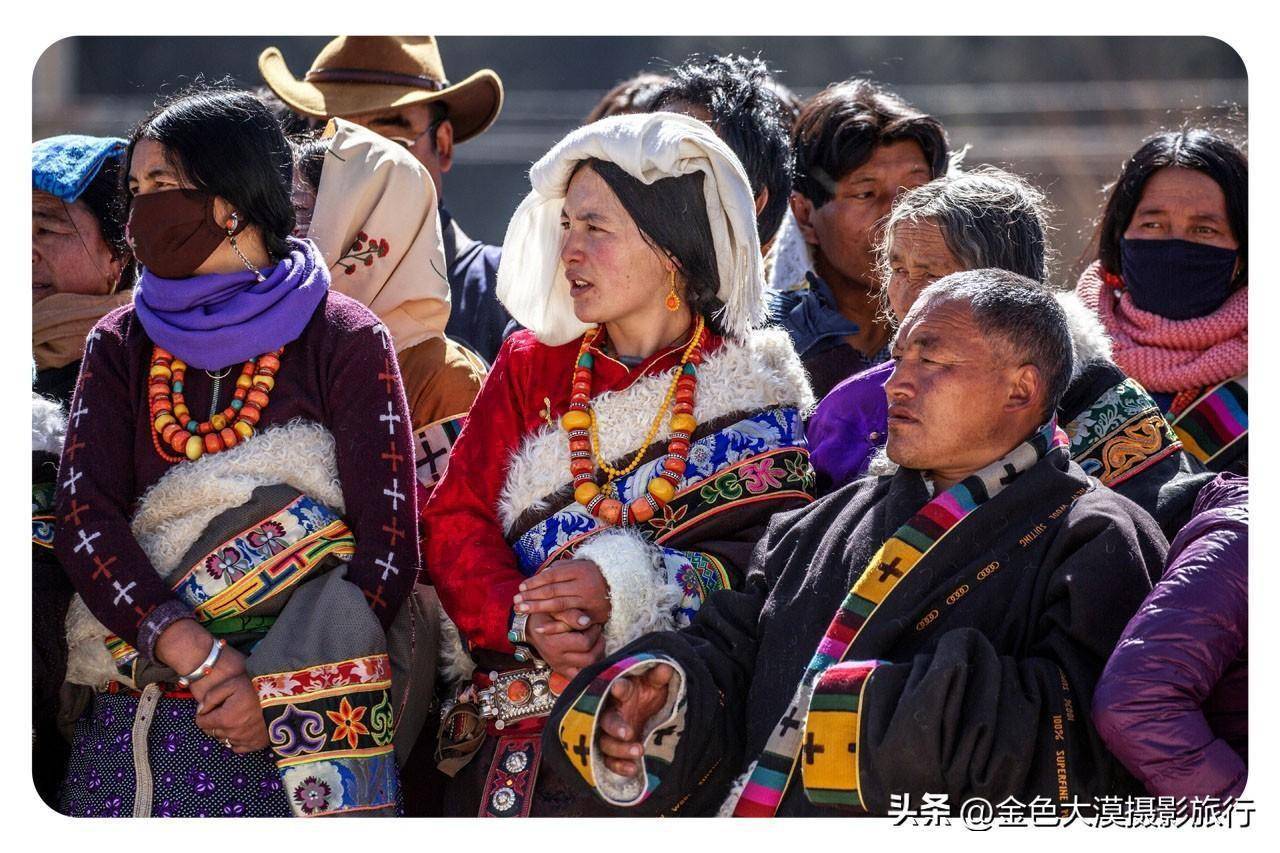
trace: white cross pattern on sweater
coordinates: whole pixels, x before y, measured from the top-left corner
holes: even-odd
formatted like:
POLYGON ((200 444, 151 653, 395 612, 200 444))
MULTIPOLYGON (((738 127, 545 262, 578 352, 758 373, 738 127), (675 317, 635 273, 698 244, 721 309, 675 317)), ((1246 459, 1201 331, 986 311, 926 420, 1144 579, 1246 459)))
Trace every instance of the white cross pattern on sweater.
POLYGON ((73 552, 77 553, 82 550, 87 550, 87 555, 91 557, 94 553, 94 549, 91 543, 94 539, 99 538, 102 534, 97 532, 87 536, 84 529, 77 530, 81 541, 74 547, 73 552))
POLYGON ((375 560, 375 564, 384 568, 381 578, 386 581, 389 573, 398 575, 399 569, 393 565, 394 557, 394 551, 389 551, 386 559, 375 560))

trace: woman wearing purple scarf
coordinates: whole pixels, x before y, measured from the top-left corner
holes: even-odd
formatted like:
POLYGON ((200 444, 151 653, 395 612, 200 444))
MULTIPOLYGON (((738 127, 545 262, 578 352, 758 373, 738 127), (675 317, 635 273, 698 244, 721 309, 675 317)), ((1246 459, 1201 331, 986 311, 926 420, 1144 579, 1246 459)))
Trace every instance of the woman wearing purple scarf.
POLYGON ((73 402, 58 480, 56 551, 79 593, 68 617, 68 681, 81 686, 86 698, 59 804, 74 815, 237 816, 394 813, 398 782, 392 739, 395 727, 386 634, 418 571, 413 454, 408 414, 391 337, 372 312, 330 288, 329 272, 313 243, 292 238, 291 149, 267 107, 246 93, 210 89, 178 97, 143 120, 130 137, 125 159, 130 241, 143 271, 131 304, 109 313, 91 332, 73 402))

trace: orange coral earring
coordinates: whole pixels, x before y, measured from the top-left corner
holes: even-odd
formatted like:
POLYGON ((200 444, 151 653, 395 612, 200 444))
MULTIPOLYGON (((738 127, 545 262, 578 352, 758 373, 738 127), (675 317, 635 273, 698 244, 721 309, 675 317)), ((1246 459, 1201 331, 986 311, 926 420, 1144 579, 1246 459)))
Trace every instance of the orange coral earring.
POLYGON ((675 272, 674 268, 670 272, 670 288, 665 300, 665 305, 668 311, 675 312, 681 307, 681 301, 676 291, 675 280, 675 272))

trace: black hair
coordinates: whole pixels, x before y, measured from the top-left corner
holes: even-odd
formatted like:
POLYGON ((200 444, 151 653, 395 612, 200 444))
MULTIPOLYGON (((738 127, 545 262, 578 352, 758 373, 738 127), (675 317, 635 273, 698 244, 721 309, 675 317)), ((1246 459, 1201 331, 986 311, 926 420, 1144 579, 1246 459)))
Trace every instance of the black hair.
POLYGON ((585 164, 593 169, 610 188, 646 240, 657 250, 675 258, 687 283, 685 298, 691 310, 704 318, 711 331, 723 336, 724 330, 717 318, 725 306, 716 295, 719 289, 719 276, 713 236, 707 214, 702 172, 694 172, 680 176, 663 178, 646 185, 614 163, 593 158, 579 162, 575 172, 585 164))
POLYGON ((670 80, 668 76, 647 72, 642 72, 618 83, 599 100, 584 120, 584 124, 590 124, 603 118, 615 115, 649 112, 656 97, 670 80))
POLYGON ((921 295, 959 300, 968 305, 974 324, 986 334, 999 336, 1020 362, 1035 365, 1044 380, 1045 399, 1041 417, 1046 420, 1055 413, 1070 383, 1075 359, 1074 345, 1065 311, 1048 286, 1008 270, 988 268, 958 272, 946 276, 929 286, 921 295))
MULTIPOLYGON (((219 86, 204 86, 178 94, 148 115, 131 131, 121 174, 126 183, 133 151, 139 139, 150 139, 164 146, 171 165, 201 191, 224 198, 233 205, 245 221, 259 228, 268 252, 275 260, 289 255, 286 239, 296 225, 291 199, 293 153, 277 119, 255 95, 219 86)), ((126 199, 132 200, 126 186, 126 199)))
POLYGON ((789 134, 790 116, 785 105, 774 89, 767 65, 757 56, 727 55, 701 59, 695 56, 671 71, 671 79, 655 96, 649 111, 660 111, 681 100, 706 109, 711 117, 709 124, 740 160, 755 197, 767 189, 767 201, 757 216, 757 232, 762 246, 775 236, 787 211, 792 184, 792 160, 789 134))
POLYGON ((1223 135, 1208 129, 1193 128, 1161 133, 1147 139, 1123 166, 1119 177, 1110 190, 1097 231, 1098 257, 1104 270, 1117 275, 1121 274, 1121 239, 1128 228, 1141 197, 1146 181, 1158 170, 1168 167, 1189 168, 1205 174, 1217 183, 1224 193, 1229 226, 1239 245, 1240 268, 1236 278, 1239 282, 1247 281, 1248 163, 1245 153, 1223 135))
POLYGON ((949 151, 945 131, 937 119, 918 110, 896 95, 867 80, 855 79, 830 85, 804 103, 794 126, 792 140, 795 156, 795 190, 819 208, 834 197, 834 184, 869 160, 878 146, 905 140, 914 141, 921 147, 932 179, 947 173, 949 151))
POLYGON ((314 137, 299 137, 291 140, 294 148, 296 173, 314 192, 318 192, 326 154, 331 149, 332 137, 314 137))

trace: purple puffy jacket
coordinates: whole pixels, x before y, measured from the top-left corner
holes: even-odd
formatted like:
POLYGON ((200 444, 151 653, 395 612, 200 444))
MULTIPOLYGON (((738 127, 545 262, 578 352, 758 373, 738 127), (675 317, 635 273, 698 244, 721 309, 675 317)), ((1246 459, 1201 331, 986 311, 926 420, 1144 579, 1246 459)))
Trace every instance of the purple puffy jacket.
POLYGON ((1163 576, 1127 626, 1096 687, 1092 705, 1096 729, 1112 752, 1155 796, 1240 796, 1247 776, 1247 605, 1248 479, 1224 473, 1204 487, 1196 500, 1193 517, 1172 542, 1163 576))

